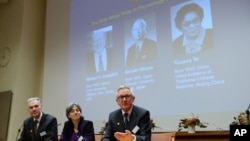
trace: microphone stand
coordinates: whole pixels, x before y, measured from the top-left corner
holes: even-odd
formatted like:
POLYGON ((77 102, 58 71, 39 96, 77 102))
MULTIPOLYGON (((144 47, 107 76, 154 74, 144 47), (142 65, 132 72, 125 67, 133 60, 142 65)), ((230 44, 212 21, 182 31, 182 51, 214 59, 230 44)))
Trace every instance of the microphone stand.
POLYGON ((18 141, 18 138, 21 131, 21 127, 22 129, 23 125, 21 125, 18 130, 16 138, 16 141, 18 141))
MULTIPOLYGON (((56 125, 51 128, 52 130, 61 125, 63 123, 60 123, 56 125)), ((49 137, 45 138, 45 141, 52 141, 51 138, 51 136, 49 135, 49 137)), ((53 135, 55 133, 53 132, 52 133, 48 133, 50 134, 53 135)))
POLYGON ((247 120, 248 118, 248 124, 250 124, 250 120, 249 122, 250 118, 249 116, 250 114, 250 110, 249 112, 250 106, 249 104, 247 111, 246 109, 247 120))
POLYGON ((101 140, 99 141, 103 141, 104 137, 108 124, 106 121, 105 126, 103 130, 102 137, 101 135, 101 140))

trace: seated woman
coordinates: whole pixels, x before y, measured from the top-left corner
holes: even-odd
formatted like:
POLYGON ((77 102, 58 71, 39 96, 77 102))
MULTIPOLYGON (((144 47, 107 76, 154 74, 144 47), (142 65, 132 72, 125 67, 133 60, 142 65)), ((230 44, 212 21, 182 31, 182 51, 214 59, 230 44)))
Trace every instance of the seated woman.
POLYGON ((82 115, 82 110, 79 104, 75 103, 71 103, 66 109, 66 117, 69 119, 64 124, 63 130, 60 138, 59 141, 95 141, 94 131, 93 122, 88 120, 85 120, 83 116, 82 115))

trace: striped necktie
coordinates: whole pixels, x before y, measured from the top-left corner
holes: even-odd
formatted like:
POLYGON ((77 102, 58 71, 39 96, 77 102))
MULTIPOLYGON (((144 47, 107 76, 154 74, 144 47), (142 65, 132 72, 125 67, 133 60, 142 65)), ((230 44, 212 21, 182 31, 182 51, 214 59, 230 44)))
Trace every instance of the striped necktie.
POLYGON ((127 129, 128 125, 128 121, 129 123, 128 118, 128 113, 124 113, 124 119, 125 129, 127 129))
POLYGON ((37 128, 38 120, 34 120, 34 130, 35 136, 37 133, 37 128))

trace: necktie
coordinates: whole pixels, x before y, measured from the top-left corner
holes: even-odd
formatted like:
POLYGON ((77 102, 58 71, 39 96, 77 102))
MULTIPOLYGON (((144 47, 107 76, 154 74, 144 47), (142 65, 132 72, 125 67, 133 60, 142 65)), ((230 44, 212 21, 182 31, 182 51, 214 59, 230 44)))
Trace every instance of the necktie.
POLYGON ((38 120, 35 120, 34 123, 34 132, 36 136, 37 133, 37 128, 38 120))
POLYGON ((100 55, 99 58, 99 70, 100 72, 104 70, 102 58, 102 55, 100 55))
POLYGON ((128 121, 129 123, 128 118, 128 113, 125 113, 124 116, 125 129, 127 129, 128 125, 128 121))

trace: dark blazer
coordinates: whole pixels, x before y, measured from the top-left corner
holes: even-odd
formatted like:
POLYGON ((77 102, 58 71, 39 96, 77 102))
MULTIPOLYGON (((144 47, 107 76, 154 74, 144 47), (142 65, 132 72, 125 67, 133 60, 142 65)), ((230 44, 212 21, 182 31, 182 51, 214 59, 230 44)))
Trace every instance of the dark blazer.
MULTIPOLYGON (((95 63, 94 56, 94 52, 88 52, 87 55, 87 64, 86 62, 87 66, 86 69, 87 73, 91 74, 92 73, 96 73, 95 63)), ((112 59, 112 48, 106 48, 107 54, 107 70, 111 70, 112 68, 112 62, 113 64, 112 59)))
POLYGON ((128 50, 126 61, 126 65, 135 65, 152 61, 156 59, 157 57, 157 46, 156 42, 150 39, 145 38, 141 48, 141 50, 137 58, 136 55, 137 57, 136 52, 136 46, 134 43, 128 50))
MULTIPOLYGON (((83 117, 81 117, 80 122, 78 126, 78 129, 79 131, 77 135, 78 135, 78 137, 82 136, 83 137, 83 141, 95 141, 95 137, 94 132, 93 122, 88 120, 84 120, 83 117)), ((63 130, 61 136, 62 137, 58 140, 61 141, 71 141, 72 134, 74 133, 74 126, 71 120, 69 120, 64 123, 64 125, 63 130)), ((76 140, 77 141, 78 141, 77 137, 76 140)))
MULTIPOLYGON (((207 50, 208 49, 213 48, 213 40, 212 29, 206 29, 206 32, 204 40, 202 45, 202 49, 201 51, 207 50)), ((185 47, 182 45, 183 41, 184 35, 182 35, 176 39, 175 40, 173 44, 174 48, 174 54, 177 55, 185 55, 185 47)))
MULTIPOLYGON (((140 107, 134 105, 131 113, 130 118, 128 125, 128 130, 129 130, 136 136, 136 140, 139 141, 150 141, 151 139, 151 135, 150 116, 150 112, 147 110, 140 107), (139 128, 137 132, 135 133, 132 132, 132 131, 137 125, 139 128)), ((124 120, 123 117, 121 109, 117 109, 109 114, 109 119, 107 127, 105 131, 105 134, 102 140, 103 141, 117 141, 113 134, 116 132, 125 132, 124 120)))
POLYGON ((37 134, 35 137, 34 132, 34 124, 33 117, 30 117, 25 120, 24 119, 23 128, 19 141, 58 141, 58 134, 57 119, 54 117, 48 114, 43 113, 41 119, 39 123, 39 126, 37 130, 37 134))

